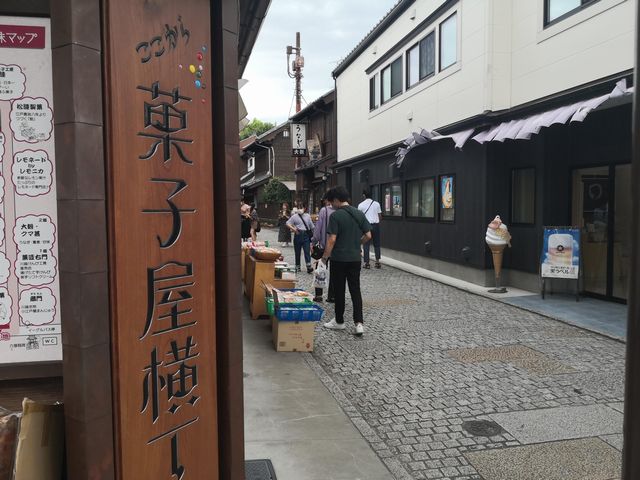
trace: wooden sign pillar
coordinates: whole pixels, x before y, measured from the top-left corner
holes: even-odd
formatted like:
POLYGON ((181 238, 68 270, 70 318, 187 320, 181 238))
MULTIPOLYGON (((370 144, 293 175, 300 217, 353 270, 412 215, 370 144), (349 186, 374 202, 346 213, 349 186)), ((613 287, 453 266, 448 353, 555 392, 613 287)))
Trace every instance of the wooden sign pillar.
POLYGON ((131 0, 111 0, 105 3, 105 37, 107 144, 110 280, 112 303, 112 371, 114 394, 115 454, 118 479, 218 479, 217 391, 214 286, 214 242, 212 122, 210 31, 210 5, 208 0, 155 1, 131 0))

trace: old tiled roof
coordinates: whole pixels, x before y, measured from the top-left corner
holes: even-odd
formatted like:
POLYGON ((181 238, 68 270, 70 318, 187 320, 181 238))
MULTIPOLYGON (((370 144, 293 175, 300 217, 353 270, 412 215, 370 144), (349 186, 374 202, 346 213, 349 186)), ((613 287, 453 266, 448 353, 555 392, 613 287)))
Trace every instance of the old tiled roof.
POLYGON ((356 46, 337 66, 332 73, 332 77, 336 78, 361 54, 405 11, 416 1, 414 0, 399 0, 372 29, 356 46))

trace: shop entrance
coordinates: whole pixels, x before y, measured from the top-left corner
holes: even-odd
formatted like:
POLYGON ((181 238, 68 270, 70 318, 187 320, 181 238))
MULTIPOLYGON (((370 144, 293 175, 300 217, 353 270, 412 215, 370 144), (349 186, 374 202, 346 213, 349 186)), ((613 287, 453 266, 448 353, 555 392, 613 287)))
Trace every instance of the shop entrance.
POLYGON ((629 266, 631 249, 629 227, 631 219, 631 165, 624 165, 587 168, 574 170, 572 180, 572 224, 580 226, 582 234, 582 251, 583 291, 588 294, 622 302, 626 302, 628 294, 629 266))

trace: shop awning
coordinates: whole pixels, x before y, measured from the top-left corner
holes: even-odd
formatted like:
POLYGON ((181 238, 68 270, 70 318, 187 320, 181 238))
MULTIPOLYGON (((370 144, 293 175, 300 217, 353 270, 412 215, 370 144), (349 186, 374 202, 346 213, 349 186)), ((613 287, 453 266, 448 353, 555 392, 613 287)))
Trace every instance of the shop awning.
POLYGON ((606 108, 618 103, 621 98, 633 95, 634 88, 626 86, 626 80, 620 80, 611 93, 550 110, 521 119, 512 120, 508 122, 503 122, 470 138, 481 144, 492 141, 503 142, 508 139, 515 140, 528 140, 535 134, 539 133, 541 129, 553 125, 584 121, 587 116, 594 110, 606 108))
POLYGON ((400 167, 408 153, 416 146, 445 139, 453 140, 456 148, 462 149, 466 142, 470 139, 482 144, 493 141, 503 142, 508 139, 515 140, 528 140, 533 135, 539 133, 541 129, 556 124, 563 124, 575 122, 582 122, 592 111, 616 106, 629 100, 634 91, 634 87, 628 87, 625 79, 617 83, 611 93, 557 108, 523 118, 500 123, 474 135, 476 129, 470 129, 447 135, 441 135, 436 131, 430 131, 423 129, 419 132, 415 132, 404 141, 404 145, 396 152, 396 165, 400 167))
POLYGON ((415 132, 404 141, 404 146, 399 148, 396 154, 397 159, 395 164, 399 167, 401 166, 407 154, 414 148, 427 143, 446 139, 450 139, 454 141, 455 147, 460 149, 473 134, 475 129, 466 130, 448 135, 442 135, 435 130, 431 131, 423 129, 419 132, 415 132))

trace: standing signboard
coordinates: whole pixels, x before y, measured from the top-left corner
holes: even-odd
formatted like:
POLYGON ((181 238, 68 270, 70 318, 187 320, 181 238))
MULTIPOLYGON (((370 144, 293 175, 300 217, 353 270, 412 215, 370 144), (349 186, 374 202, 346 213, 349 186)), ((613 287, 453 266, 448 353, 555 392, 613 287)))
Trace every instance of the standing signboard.
MULTIPOLYGON (((545 279, 549 278, 566 279, 574 280, 578 283, 580 270, 580 229, 569 227, 544 227, 543 247, 541 257, 542 295, 544 299, 545 291, 545 279)), ((578 287, 576 284, 576 292, 578 292, 578 287)))
POLYGON ((290 135, 292 143, 292 156, 297 157, 302 157, 307 156, 307 143, 306 128, 306 124, 296 123, 291 124, 291 135, 290 135))
POLYGON ((51 34, 49 19, 0 16, 0 364, 29 363, 45 361, 60 361, 62 357, 58 266, 55 149, 53 126, 51 34))
POLYGON ((112 307, 112 345, 117 467, 119 479, 218 479, 216 345, 215 338, 212 132, 210 30, 209 0, 183 0, 179 2, 150 2, 143 0, 112 0, 106 3, 106 74, 108 130, 110 247, 112 307))

